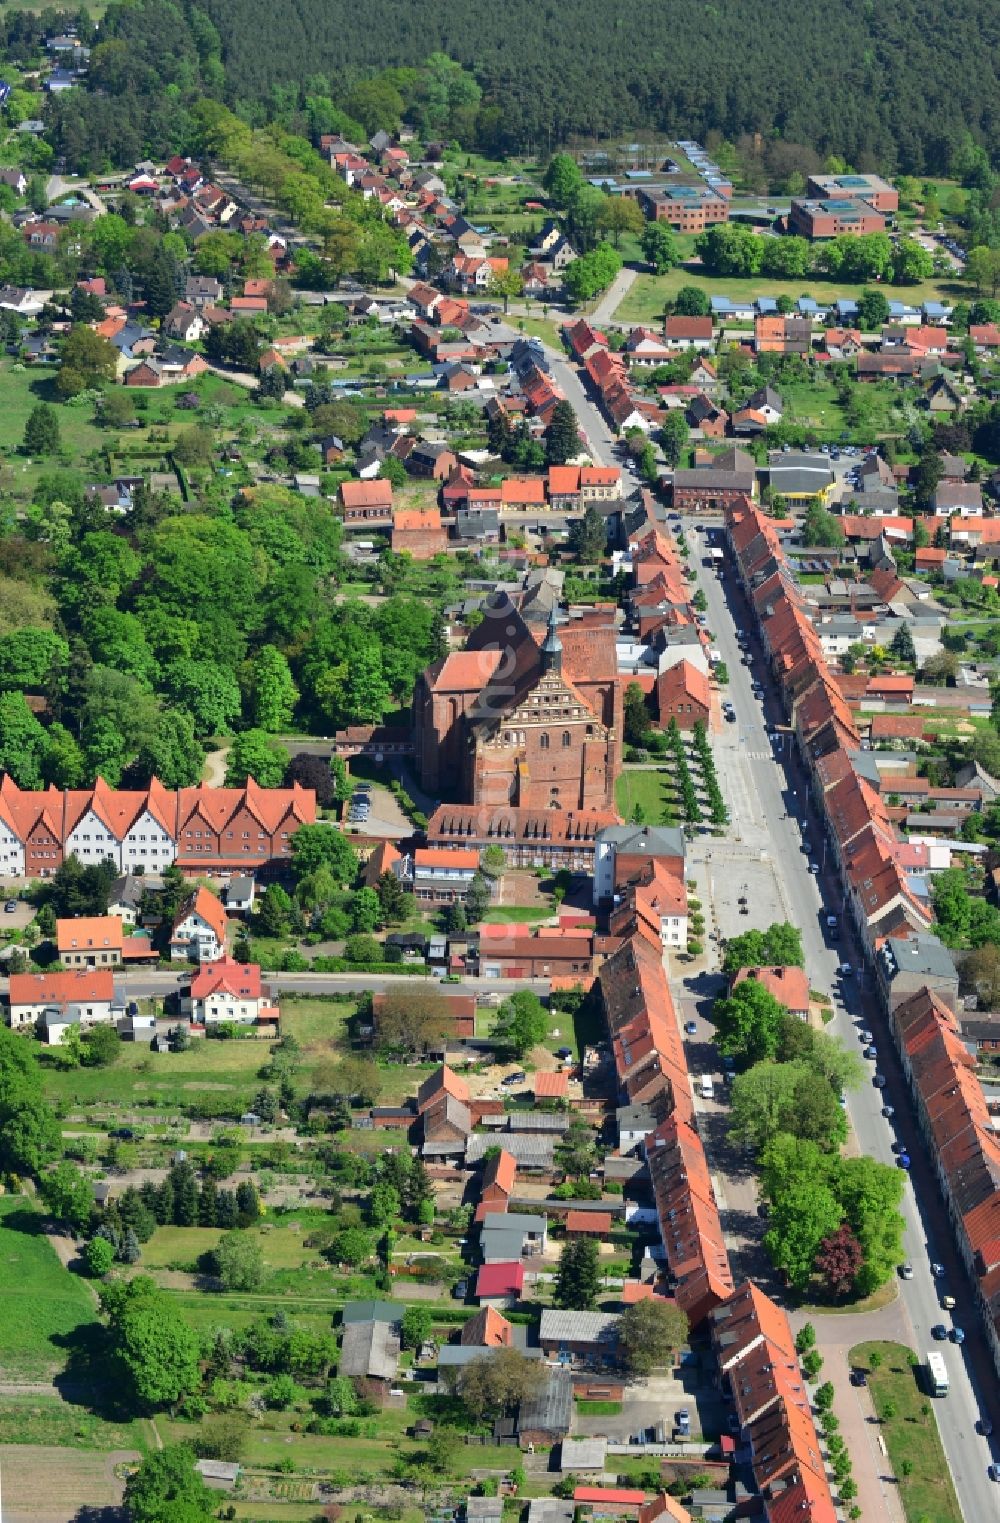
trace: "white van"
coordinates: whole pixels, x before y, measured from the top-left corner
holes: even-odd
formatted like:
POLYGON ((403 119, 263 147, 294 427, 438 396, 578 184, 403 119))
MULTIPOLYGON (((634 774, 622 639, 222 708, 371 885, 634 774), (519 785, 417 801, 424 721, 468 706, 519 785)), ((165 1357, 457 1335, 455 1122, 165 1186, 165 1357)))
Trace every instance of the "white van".
POLYGON ((700 1094, 703 1099, 712 1099, 714 1095, 713 1079, 707 1075, 702 1075, 700 1081, 700 1094))

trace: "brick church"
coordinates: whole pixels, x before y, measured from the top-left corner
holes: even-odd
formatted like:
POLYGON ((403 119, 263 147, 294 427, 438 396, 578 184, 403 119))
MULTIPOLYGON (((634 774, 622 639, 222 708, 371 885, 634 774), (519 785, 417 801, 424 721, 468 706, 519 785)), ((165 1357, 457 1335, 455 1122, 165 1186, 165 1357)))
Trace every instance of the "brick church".
POLYGON ((483 622, 471 633, 466 650, 454 652, 430 666, 417 681, 413 705, 415 759, 422 787, 432 796, 485 806, 512 806, 519 809, 614 810, 614 783, 621 766, 622 696, 617 672, 614 609, 598 607, 560 624, 553 610, 546 625, 531 625, 500 590, 485 605, 483 622))

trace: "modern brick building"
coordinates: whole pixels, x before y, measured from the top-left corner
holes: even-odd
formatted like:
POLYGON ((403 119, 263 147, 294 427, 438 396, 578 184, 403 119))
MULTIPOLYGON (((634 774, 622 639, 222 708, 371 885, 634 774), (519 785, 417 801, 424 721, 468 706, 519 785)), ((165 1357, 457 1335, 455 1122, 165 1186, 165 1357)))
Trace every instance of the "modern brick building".
POLYGON ((814 240, 829 239, 843 234, 858 235, 886 231, 886 218, 867 201, 853 198, 824 199, 792 199, 788 223, 789 232, 814 240))
POLYGON ((899 208, 899 194, 896 188, 877 175, 857 174, 847 174, 835 176, 808 176, 807 195, 817 200, 836 200, 844 198, 862 200, 878 211, 884 213, 895 213, 899 208))

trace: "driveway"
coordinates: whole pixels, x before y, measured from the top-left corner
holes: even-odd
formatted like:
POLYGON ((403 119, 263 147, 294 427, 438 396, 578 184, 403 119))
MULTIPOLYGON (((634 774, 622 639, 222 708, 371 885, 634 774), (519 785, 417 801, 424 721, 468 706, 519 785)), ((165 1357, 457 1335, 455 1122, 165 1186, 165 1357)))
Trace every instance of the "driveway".
POLYGON ((616 1443, 627 1443, 632 1436, 663 1423, 669 1441, 675 1414, 679 1409, 687 1409, 691 1416, 692 1436, 697 1439, 704 1430, 713 1435, 721 1431, 725 1423, 724 1408, 718 1390, 701 1377, 699 1366, 693 1363, 676 1374, 651 1376, 634 1381, 628 1386, 621 1413, 616 1415, 576 1415, 573 1425, 573 1436, 603 1436, 616 1443))
POLYGON ((599 327, 612 322, 615 313, 634 283, 639 272, 633 268, 625 267, 618 274, 595 308, 590 320, 594 325, 599 327))
POLYGON ((865 1519, 884 1519, 888 1523, 905 1523, 904 1513, 891 1467, 879 1444, 879 1429, 868 1388, 851 1386, 848 1351, 858 1343, 875 1340, 896 1342, 905 1346, 912 1341, 912 1329, 900 1299, 879 1311, 860 1314, 809 1315, 797 1311, 789 1316, 795 1332, 808 1320, 814 1326, 824 1361, 820 1379, 834 1384, 833 1408, 854 1467, 853 1472, 858 1491, 856 1500, 865 1519))

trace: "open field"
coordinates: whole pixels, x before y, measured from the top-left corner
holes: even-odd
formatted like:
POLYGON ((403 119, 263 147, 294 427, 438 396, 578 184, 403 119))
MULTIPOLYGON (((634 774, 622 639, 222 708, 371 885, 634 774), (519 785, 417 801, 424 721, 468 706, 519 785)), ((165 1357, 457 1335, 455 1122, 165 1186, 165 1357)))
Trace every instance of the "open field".
POLYGON ((672 802, 673 793, 668 772, 665 766, 656 770, 636 770, 624 769, 616 783, 616 802, 618 810, 624 819, 631 819, 636 806, 642 809, 645 822, 653 824, 663 823, 665 815, 668 821, 673 819, 672 802))
MULTIPOLYGON (((91 1450, 103 1453, 119 1450, 142 1451, 155 1445, 150 1423, 143 1418, 108 1421, 80 1406, 53 1396, 5 1396, 0 1399, 0 1446, 47 1446, 70 1450, 91 1450)), ((0 1469, 3 1479, 5 1511, 13 1506, 9 1491, 12 1472, 7 1454, 0 1454, 0 1469)), ((78 1464, 85 1468, 90 1463, 73 1453, 70 1471, 78 1464)))
MULTIPOLYGON (((763 277, 729 278, 702 274, 699 267, 691 268, 681 265, 661 276, 640 274, 613 317, 618 323, 648 323, 662 317, 664 303, 675 296, 681 286, 693 286, 710 294, 724 295, 734 299, 787 295, 794 299, 809 294, 819 301, 846 298, 856 299, 862 289, 860 285, 826 280, 811 275, 800 281, 768 279, 763 277)), ((940 281, 932 280, 892 289, 891 295, 914 304, 927 300, 969 299, 969 288, 956 281, 940 281)))
POLYGON ((94 1304, 84 1282, 64 1269, 45 1235, 41 1216, 23 1196, 0 1197, 0 1298, 4 1307, 0 1322, 0 1379, 31 1382, 48 1380, 65 1367, 76 1334, 94 1321, 94 1304))
MULTIPOLYGON (((227 1041, 207 1040, 195 1042, 183 1053, 152 1054, 147 1045, 122 1043, 117 1063, 110 1069, 43 1070, 48 1098, 71 1107, 100 1105, 123 1107, 137 1113, 146 1108, 163 1114, 190 1111, 231 1115, 246 1109, 259 1082, 259 1071, 269 1060, 270 1044, 262 1040, 250 1038, 227 1041)), ((347 1022, 354 1011, 354 1002, 332 999, 288 999, 282 1002, 284 1033, 294 1035, 306 1052, 300 1075, 303 1086, 307 1085, 311 1065, 335 1056, 342 1047, 347 1022)))
POLYGON ((909 1364, 910 1351, 895 1343, 880 1342, 859 1344, 848 1353, 849 1364, 869 1370, 868 1383, 880 1427, 896 1477, 908 1522, 961 1523, 962 1516, 943 1450, 933 1409, 933 1399, 925 1396, 918 1383, 919 1367, 909 1364), (869 1357, 874 1349, 882 1359, 877 1371, 870 1368, 869 1357), (884 1417, 887 1402, 896 1410, 891 1418, 884 1417))

